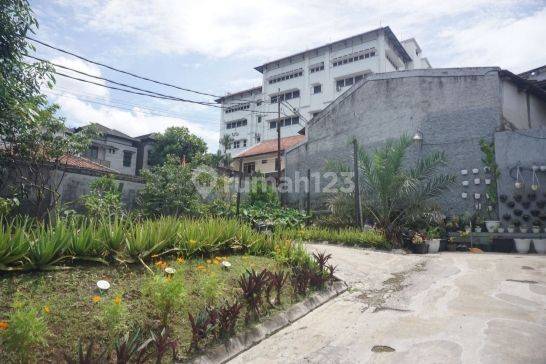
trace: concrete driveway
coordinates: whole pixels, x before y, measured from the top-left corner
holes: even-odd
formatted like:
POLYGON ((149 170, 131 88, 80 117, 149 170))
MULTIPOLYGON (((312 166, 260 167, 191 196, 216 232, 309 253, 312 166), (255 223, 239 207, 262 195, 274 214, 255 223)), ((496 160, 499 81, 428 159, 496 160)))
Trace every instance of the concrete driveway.
POLYGON ((348 292, 331 301, 232 360, 232 363, 439 363, 546 363, 546 256, 497 254, 445 253, 433 255, 401 255, 326 245, 308 245, 311 250, 332 252, 334 264, 338 265, 338 276, 350 285, 348 292))

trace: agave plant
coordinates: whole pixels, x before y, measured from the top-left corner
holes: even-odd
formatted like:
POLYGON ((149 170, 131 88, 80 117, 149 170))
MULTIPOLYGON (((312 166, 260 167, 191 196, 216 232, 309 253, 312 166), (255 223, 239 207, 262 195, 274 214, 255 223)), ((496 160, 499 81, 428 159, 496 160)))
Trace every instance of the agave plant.
POLYGON ((106 247, 96 233, 97 229, 95 224, 91 222, 85 222, 78 227, 74 224, 70 224, 71 237, 68 252, 73 255, 74 259, 98 262, 104 264, 109 264, 104 258, 107 250, 106 247))
POLYGON ((54 266, 70 256, 64 254, 69 246, 70 236, 70 232, 64 221, 58 220, 54 226, 48 227, 41 225, 30 233, 29 249, 27 255, 27 262, 25 267, 29 269, 47 270, 56 269, 54 266))
POLYGON ((126 223, 123 219, 119 218, 115 218, 113 219, 101 219, 98 225, 98 236, 102 241, 105 246, 115 255, 119 254, 124 248, 124 238, 126 223))
POLYGON ((150 271, 152 270, 143 262, 153 256, 161 254, 166 254, 173 249, 167 251, 168 244, 174 239, 170 234, 171 231, 169 227, 169 233, 165 232, 163 229, 168 227, 168 225, 160 220, 158 221, 147 220, 140 222, 132 222, 130 223, 125 237, 126 247, 125 251, 128 256, 127 261, 132 262, 140 261, 150 271))
POLYGON ((19 269, 22 267, 23 259, 28 251, 29 250, 28 237, 26 232, 28 220, 17 221, 13 219, 11 222, 5 225, 0 223, 0 271, 19 269), (14 265, 20 266, 15 268, 14 265))
MULTIPOLYGON (((421 158, 412 166, 407 166, 406 155, 412 144, 412 139, 405 135, 396 140, 390 139, 381 147, 377 149, 370 155, 360 147, 358 151, 358 162, 360 181, 360 190, 362 198, 362 205, 365 215, 372 217, 378 227, 386 232, 388 238, 400 245, 400 230, 404 225, 423 218, 426 212, 433 208, 432 200, 443 193, 454 181, 455 176, 440 174, 438 170, 448 162, 443 152, 434 152, 421 158)), ((329 169, 337 171, 348 170, 345 165, 334 162, 329 162, 329 169)))

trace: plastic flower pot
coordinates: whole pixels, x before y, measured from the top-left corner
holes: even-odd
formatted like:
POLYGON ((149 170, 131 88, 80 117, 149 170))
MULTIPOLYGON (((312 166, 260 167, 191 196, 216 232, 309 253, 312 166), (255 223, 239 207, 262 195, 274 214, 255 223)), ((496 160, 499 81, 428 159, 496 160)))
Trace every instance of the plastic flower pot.
POLYGON ((539 254, 546 254, 546 239, 533 239, 533 243, 535 251, 539 254))
POLYGON ((493 232, 497 230, 500 226, 500 221, 492 220, 488 220, 486 221, 485 222, 486 228, 488 232, 493 232))
POLYGON ((531 239, 514 239, 516 250, 518 253, 522 254, 526 254, 529 252, 531 241, 531 239))
POLYGON ((440 239, 431 239, 426 241, 427 245, 428 243, 428 253, 437 253, 439 252, 440 244, 440 239))
POLYGON ((428 251, 428 244, 426 243, 422 243, 418 244, 413 244, 413 253, 416 254, 426 254, 428 251))

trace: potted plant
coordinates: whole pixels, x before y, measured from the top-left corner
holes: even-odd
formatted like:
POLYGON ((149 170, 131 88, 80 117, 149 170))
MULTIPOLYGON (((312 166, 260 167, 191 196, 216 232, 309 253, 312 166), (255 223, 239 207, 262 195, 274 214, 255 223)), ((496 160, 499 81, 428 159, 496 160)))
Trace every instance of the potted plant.
POLYGON ((470 233, 471 231, 471 215, 467 212, 466 212, 460 216, 460 226, 463 227, 464 227, 465 232, 470 233))
POLYGON ((431 253, 437 253, 439 252, 441 231, 439 227, 429 227, 426 232, 426 242, 428 245, 428 252, 431 253))
POLYGON ((523 213, 524 212, 520 209, 514 209, 514 211, 513 211, 515 216, 521 216, 523 213))
POLYGON ((509 221, 511 218, 511 214, 507 213, 505 213, 504 215, 503 213, 503 218, 505 221, 509 221))
POLYGON ((522 195, 520 194, 515 194, 517 195, 513 195, 515 196, 513 197, 516 202, 521 202, 522 199, 522 195))
POLYGON ((425 237, 420 233, 415 233, 412 238, 413 253, 418 254, 426 254, 428 250, 428 245, 425 240, 425 237))
POLYGON ((510 233, 514 233, 515 231, 515 226, 514 224, 510 224, 507 228, 507 232, 510 233))
POLYGON ((531 239, 516 238, 514 241, 517 252, 521 254, 527 254, 530 248, 531 239))
POLYGON ((519 229, 521 233, 528 233, 529 231, 529 227, 526 225, 521 225, 519 229))
POLYGON ((546 201, 544 200, 540 200, 536 202, 536 206, 541 209, 543 209, 546 205, 546 201))
POLYGON ((502 194, 499 196, 499 200, 504 203, 505 202, 506 202, 508 197, 506 196, 508 195, 502 194))
POLYGON ((484 218, 478 213, 476 213, 474 218, 475 228, 475 232, 479 233, 482 231, 482 227, 484 224, 484 218))
POLYGON ((535 235, 536 234, 540 233, 540 225, 535 222, 532 227, 532 231, 535 235))
POLYGON ((448 239, 447 246, 447 250, 450 251, 456 251, 457 245, 457 243, 453 241, 453 237, 451 237, 448 239))
POLYGON ((503 228, 505 227, 499 226, 496 230, 495 232, 500 233, 504 233, 505 229, 503 228))
POLYGON ((515 206, 515 202, 513 201, 509 201, 508 200, 507 205, 509 208, 514 208, 515 206))
MULTIPOLYGON (((539 254, 546 254, 546 238, 540 238, 542 239, 535 238, 534 240, 533 238, 533 243, 535 251, 539 254)), ((539 228, 539 233, 541 225, 537 225, 539 228)), ((540 222, 537 223, 540 224, 540 222)))

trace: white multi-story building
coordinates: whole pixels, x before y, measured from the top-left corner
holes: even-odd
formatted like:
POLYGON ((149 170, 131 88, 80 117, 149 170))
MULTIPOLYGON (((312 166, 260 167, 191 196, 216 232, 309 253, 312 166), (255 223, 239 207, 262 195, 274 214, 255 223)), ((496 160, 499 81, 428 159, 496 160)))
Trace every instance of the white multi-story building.
POLYGON ((266 63, 255 68, 263 75, 262 86, 231 94, 216 100, 222 103, 221 126, 221 137, 228 134, 233 140, 228 152, 235 156, 244 150, 262 141, 277 138, 276 123, 281 122, 281 137, 295 136, 304 127, 305 123, 355 83, 365 78, 368 74, 431 67, 427 59, 422 57, 420 47, 414 38, 400 42, 388 26, 377 29, 266 63), (279 121, 278 114, 278 104, 280 100, 281 117, 279 121))

